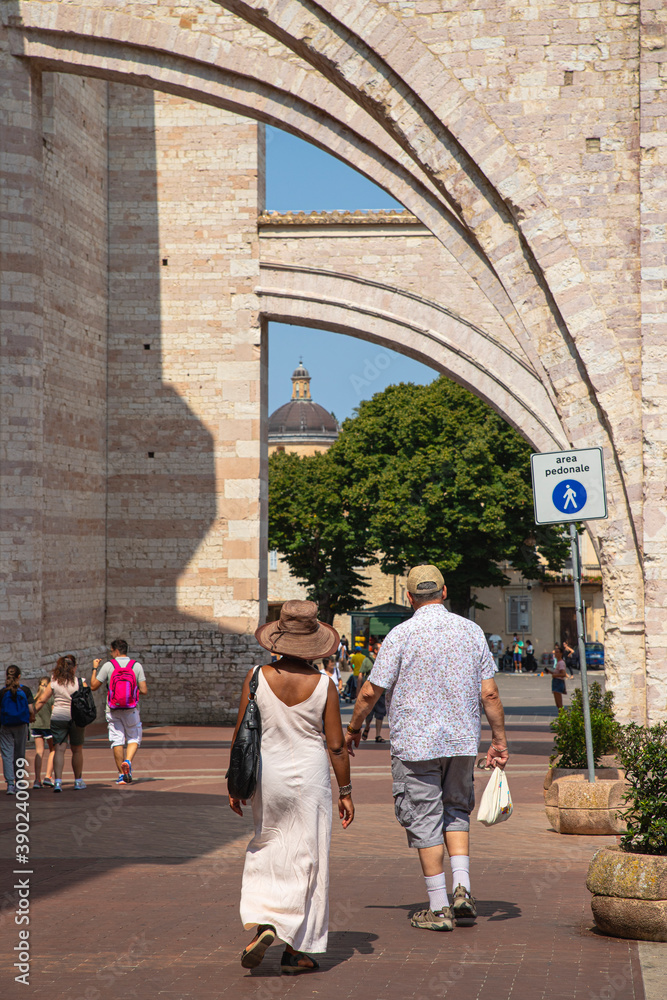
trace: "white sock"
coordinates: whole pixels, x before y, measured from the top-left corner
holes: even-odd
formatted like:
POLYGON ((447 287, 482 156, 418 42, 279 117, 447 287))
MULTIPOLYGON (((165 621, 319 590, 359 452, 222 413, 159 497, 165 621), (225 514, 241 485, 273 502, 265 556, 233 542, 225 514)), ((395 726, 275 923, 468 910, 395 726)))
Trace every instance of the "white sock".
POLYGON ((471 887, 469 869, 469 856, 451 856, 450 860, 453 879, 453 889, 455 890, 459 884, 470 893, 471 887))
POLYGON ((442 911, 444 907, 450 906, 446 888, 446 881, 444 872, 434 876, 425 876, 425 881, 429 899, 429 907, 434 913, 442 911))

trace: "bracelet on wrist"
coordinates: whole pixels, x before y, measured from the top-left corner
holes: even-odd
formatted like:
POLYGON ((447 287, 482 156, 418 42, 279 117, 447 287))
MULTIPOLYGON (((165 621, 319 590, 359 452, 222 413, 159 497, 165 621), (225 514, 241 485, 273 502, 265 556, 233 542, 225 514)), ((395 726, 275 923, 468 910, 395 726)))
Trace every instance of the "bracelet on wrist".
POLYGON ((351 783, 347 784, 347 785, 339 787, 339 798, 347 797, 347 796, 351 795, 352 787, 351 783))
POLYGON ((347 728, 347 732, 352 735, 355 735, 360 733, 361 731, 361 727, 357 729, 356 729, 352 727, 348 724, 347 728))

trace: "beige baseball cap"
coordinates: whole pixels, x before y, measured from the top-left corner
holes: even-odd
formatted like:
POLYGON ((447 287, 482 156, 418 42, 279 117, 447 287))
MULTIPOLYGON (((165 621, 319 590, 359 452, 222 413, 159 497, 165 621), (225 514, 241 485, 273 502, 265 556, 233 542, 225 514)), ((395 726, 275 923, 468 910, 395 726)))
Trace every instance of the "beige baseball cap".
POLYGON ((442 590, 444 586, 444 579, 437 567, 430 565, 419 565, 412 568, 408 576, 407 587, 408 591, 415 596, 425 596, 431 594, 435 594, 442 590))

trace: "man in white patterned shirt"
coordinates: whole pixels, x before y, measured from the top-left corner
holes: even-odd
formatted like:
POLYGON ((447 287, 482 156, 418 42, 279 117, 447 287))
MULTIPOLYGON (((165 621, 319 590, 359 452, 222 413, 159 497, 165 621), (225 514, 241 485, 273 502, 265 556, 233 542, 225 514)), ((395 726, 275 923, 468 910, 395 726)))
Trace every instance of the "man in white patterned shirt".
POLYGON ((441 931, 452 930, 455 922, 468 925, 476 920, 476 905, 471 893, 469 869, 469 817, 474 805, 473 771, 481 733, 481 705, 491 726, 492 742, 487 754, 487 766, 504 768, 508 758, 503 709, 494 677, 496 668, 482 629, 472 621, 450 613, 444 606, 446 590, 441 572, 432 565, 418 565, 410 571, 407 590, 415 615, 388 633, 369 677, 360 692, 345 737, 351 755, 358 744, 363 720, 386 689, 391 743, 393 794, 397 819, 406 830, 409 846, 418 849, 429 898, 429 907, 412 915, 411 922, 414 927, 441 931), (450 909, 444 870, 445 845, 450 858, 453 880, 453 901, 450 909))

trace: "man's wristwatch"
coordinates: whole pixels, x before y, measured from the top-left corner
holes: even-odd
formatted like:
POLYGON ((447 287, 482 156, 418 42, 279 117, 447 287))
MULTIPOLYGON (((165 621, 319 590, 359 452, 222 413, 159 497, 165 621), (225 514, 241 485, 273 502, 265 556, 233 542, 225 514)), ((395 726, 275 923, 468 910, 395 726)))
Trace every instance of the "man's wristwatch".
POLYGON ((355 735, 360 733, 361 731, 361 727, 357 729, 356 729, 352 727, 348 724, 347 728, 347 732, 352 735, 355 735))

